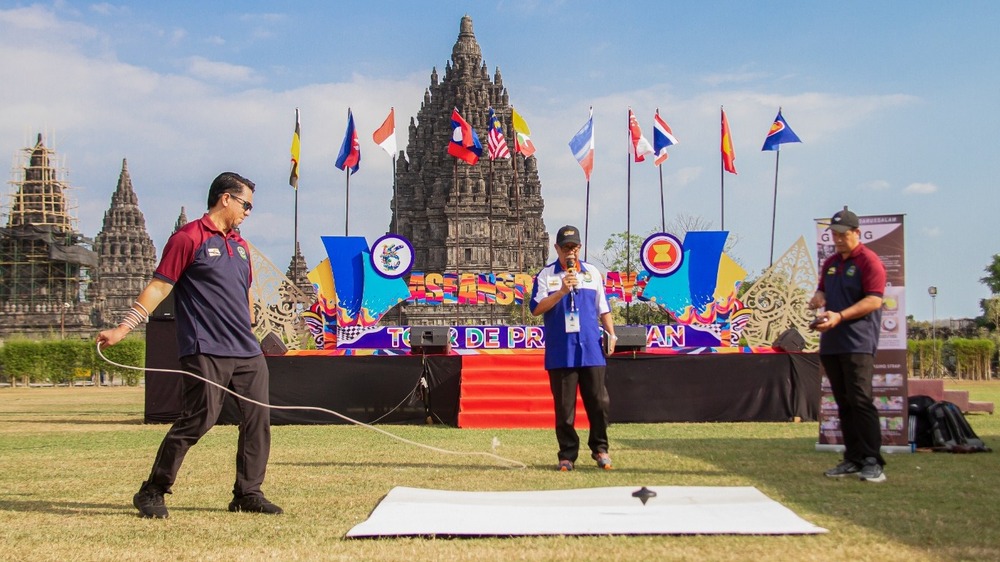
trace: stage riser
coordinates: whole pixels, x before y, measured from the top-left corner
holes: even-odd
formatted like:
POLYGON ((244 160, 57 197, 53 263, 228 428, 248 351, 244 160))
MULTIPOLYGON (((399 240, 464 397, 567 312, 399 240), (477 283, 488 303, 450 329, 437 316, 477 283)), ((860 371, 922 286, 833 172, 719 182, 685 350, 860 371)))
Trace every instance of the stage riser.
MULTIPOLYGON (((554 406, 547 372, 544 368, 544 355, 540 353, 524 353, 517 355, 490 355, 464 356, 462 369, 459 428, 488 429, 519 428, 538 429, 554 428, 554 406)), ((584 429, 589 428, 589 422, 578 394, 575 428, 584 429)))

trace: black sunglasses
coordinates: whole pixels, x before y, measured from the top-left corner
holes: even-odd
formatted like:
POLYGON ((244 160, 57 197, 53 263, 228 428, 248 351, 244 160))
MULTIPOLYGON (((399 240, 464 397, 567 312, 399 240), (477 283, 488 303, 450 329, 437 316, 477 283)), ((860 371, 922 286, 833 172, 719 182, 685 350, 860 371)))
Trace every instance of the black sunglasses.
POLYGON ((227 193, 231 198, 235 199, 241 203, 244 211, 252 211, 253 207, 253 204, 239 197, 232 194, 233 193, 227 193))

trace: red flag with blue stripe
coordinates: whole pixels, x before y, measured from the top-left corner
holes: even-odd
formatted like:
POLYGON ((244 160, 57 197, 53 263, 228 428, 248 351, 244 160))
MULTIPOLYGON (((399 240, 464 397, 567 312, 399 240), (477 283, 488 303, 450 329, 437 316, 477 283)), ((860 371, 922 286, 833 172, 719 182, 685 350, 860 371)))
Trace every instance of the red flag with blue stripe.
POLYGON ((348 120, 348 124, 339 154, 335 164, 338 169, 343 170, 350 168, 352 175, 359 170, 361 157, 359 142, 351 110, 349 108, 348 120))
POLYGON ((462 118, 457 109, 453 109, 451 121, 453 130, 451 139, 448 148, 448 154, 464 161, 471 165, 476 164, 483 151, 482 145, 476 133, 470 124, 462 118))

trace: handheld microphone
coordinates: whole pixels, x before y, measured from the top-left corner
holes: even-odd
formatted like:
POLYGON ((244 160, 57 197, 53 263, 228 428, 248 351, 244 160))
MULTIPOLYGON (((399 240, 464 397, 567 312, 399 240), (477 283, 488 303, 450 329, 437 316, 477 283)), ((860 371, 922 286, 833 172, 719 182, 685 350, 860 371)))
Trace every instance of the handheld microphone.
MULTIPOLYGON (((566 258, 566 262, 567 270, 576 271, 576 261, 575 257, 571 255, 566 258)), ((571 289, 571 294, 576 295, 577 293, 577 289, 574 285, 571 289)))

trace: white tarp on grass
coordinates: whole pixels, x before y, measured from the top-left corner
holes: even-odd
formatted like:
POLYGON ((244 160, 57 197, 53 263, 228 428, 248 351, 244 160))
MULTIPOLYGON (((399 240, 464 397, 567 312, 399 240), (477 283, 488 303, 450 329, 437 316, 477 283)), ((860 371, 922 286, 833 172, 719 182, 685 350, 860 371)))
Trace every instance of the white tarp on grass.
POLYGON ((657 494, 644 504, 632 494, 640 490, 639 486, 539 491, 493 492, 467 492, 395 487, 386 495, 367 519, 350 530, 346 537, 425 536, 481 536, 651 534, 814 534, 828 532, 800 518, 793 512, 752 487, 648 487, 657 494))

